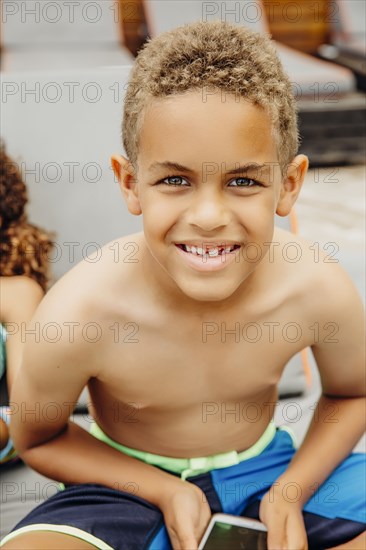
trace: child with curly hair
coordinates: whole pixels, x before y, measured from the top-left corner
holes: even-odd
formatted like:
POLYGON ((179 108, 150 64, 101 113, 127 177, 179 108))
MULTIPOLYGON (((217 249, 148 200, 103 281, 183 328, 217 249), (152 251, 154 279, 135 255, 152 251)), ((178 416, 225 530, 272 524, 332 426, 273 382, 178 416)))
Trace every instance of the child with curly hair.
POLYGON ((11 432, 22 459, 39 473, 64 484, 64 488, 31 511, 2 541, 2 549, 196 550, 212 514, 217 512, 260 519, 268 527, 267 549, 365 548, 364 454, 350 453, 364 432, 365 409, 363 323, 363 304, 348 276, 337 264, 314 260, 310 242, 274 226, 275 215, 288 216, 298 196, 308 167, 308 157, 298 153, 296 106, 289 80, 269 38, 228 22, 196 22, 160 35, 149 41, 136 58, 124 102, 123 137, 126 156, 114 154, 111 161, 130 214, 143 216, 143 232, 117 239, 121 251, 134 241, 137 256, 133 262, 115 261, 108 242, 98 263, 81 262, 61 278, 43 300, 33 319, 42 327, 49 323, 75 328, 72 340, 66 330, 55 343, 44 337, 27 340, 24 357, 12 391, 12 402, 45 411, 50 403, 57 408, 57 416, 22 414, 21 406, 12 416, 11 432), (321 392, 308 432, 298 450, 288 430, 276 425, 273 418, 278 396, 277 386, 288 360, 310 345, 321 379, 321 392), (88 432, 70 419, 70 410, 87 384, 93 421, 88 432), (284 336, 282 329, 290 324, 300 328, 295 340, 284 336), (98 329, 97 338, 86 338, 84 327, 92 325, 98 329), (299 251, 299 262, 285 253, 290 246, 299 251), (258 338, 245 337, 244 327, 253 327, 258 338), (336 338, 329 339, 329 325, 337 328, 336 338), (267 328, 281 328, 272 337, 267 328), (238 340, 232 331, 237 325, 240 331, 238 340), (321 329, 315 336, 314 324, 321 329))
MULTIPOLYGON (((0 225, 1 229, 0 240, 0 294, 1 298, 0 327, 0 380, 6 375, 9 394, 17 370, 21 361, 23 339, 21 327, 29 321, 46 291, 49 280, 49 272, 48 254, 52 247, 52 242, 48 233, 38 227, 29 223, 25 212, 25 208, 28 201, 27 190, 17 164, 7 155, 4 143, 0 143, 0 197, 0 225)), ((0 407, 0 464, 6 463, 16 458, 16 452, 8 433, 9 407, 0 407)))

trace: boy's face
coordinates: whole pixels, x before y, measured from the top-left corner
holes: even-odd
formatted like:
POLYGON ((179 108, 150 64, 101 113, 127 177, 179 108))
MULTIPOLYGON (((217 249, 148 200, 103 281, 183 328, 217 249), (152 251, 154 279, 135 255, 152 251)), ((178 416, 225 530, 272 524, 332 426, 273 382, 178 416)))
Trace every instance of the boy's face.
POLYGON ((266 254, 273 235, 275 212, 286 216, 297 197, 307 164, 305 156, 302 169, 296 168, 293 176, 283 178, 278 161, 276 143, 269 116, 261 109, 242 99, 218 93, 206 96, 196 90, 185 94, 154 101, 147 109, 140 137, 137 182, 123 169, 124 160, 120 157, 119 163, 121 183, 130 211, 135 214, 143 213, 145 239, 152 255, 185 295, 198 301, 220 301, 229 298, 253 271, 266 254))

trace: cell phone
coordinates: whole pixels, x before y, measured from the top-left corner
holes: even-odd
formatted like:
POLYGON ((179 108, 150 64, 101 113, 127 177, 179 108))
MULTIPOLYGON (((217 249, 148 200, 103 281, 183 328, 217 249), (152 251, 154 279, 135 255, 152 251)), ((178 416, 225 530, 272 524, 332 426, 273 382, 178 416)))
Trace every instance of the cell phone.
POLYGON ((267 530, 264 524, 251 518, 239 517, 226 514, 215 514, 214 513, 197 550, 267 550, 267 530))

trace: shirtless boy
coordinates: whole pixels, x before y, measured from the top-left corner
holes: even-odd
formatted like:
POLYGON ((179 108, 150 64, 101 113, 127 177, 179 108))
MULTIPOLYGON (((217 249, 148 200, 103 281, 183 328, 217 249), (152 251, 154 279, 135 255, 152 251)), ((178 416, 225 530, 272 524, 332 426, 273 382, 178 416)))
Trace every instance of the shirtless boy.
POLYGON ((127 157, 113 156, 113 166, 131 214, 143 214, 144 232, 118 240, 120 259, 116 261, 114 242, 104 246, 99 263, 81 262, 51 289, 32 320, 41 327, 52 321, 63 328, 59 341, 27 342, 25 358, 11 397, 14 404, 13 438, 22 458, 34 469, 65 484, 66 488, 38 507, 5 539, 4 548, 166 550, 196 548, 212 513, 220 511, 259 518, 268 526, 268 548, 362 548, 364 544, 363 479, 365 458, 360 454, 348 456, 364 430, 364 399, 363 317, 361 301, 348 277, 337 264, 315 260, 309 243, 274 227, 274 215, 287 216, 297 197, 309 163, 305 155, 297 155, 298 144, 295 109, 289 83, 267 38, 221 22, 194 24, 157 37, 141 52, 136 62, 125 102, 123 133, 127 157), (306 346, 311 346, 320 372, 323 391, 305 440, 296 454, 291 436, 271 423, 279 380, 287 360, 306 346), (69 420, 70 409, 88 383, 95 423, 89 433, 69 420), (222 334, 236 325, 261 327, 262 335, 257 342, 222 334), (48 403, 58 404, 57 414, 21 415, 24 402, 28 409, 48 410, 48 403), (299 324, 299 338, 283 338, 281 330, 287 323, 299 324), (298 262, 292 261, 289 242, 302 251, 298 262), (225 414, 238 406, 249 414, 225 414), (248 410, 247 404, 255 405, 256 417, 248 410), (337 333, 329 338, 329 323, 337 333), (319 334, 310 328, 317 322, 319 334))

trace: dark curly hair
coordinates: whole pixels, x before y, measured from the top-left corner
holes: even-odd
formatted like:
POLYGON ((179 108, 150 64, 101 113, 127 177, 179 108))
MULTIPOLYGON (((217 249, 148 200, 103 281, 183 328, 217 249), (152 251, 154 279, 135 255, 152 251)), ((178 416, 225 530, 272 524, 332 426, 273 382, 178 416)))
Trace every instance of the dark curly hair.
POLYGON ((28 222, 25 210, 28 199, 26 186, 16 163, 7 155, 4 143, 0 142, 0 226, 1 230, 0 239, 0 270, 1 276, 25 275, 33 279, 46 291, 50 279, 49 270, 48 254, 53 248, 52 235, 40 228, 28 222))

